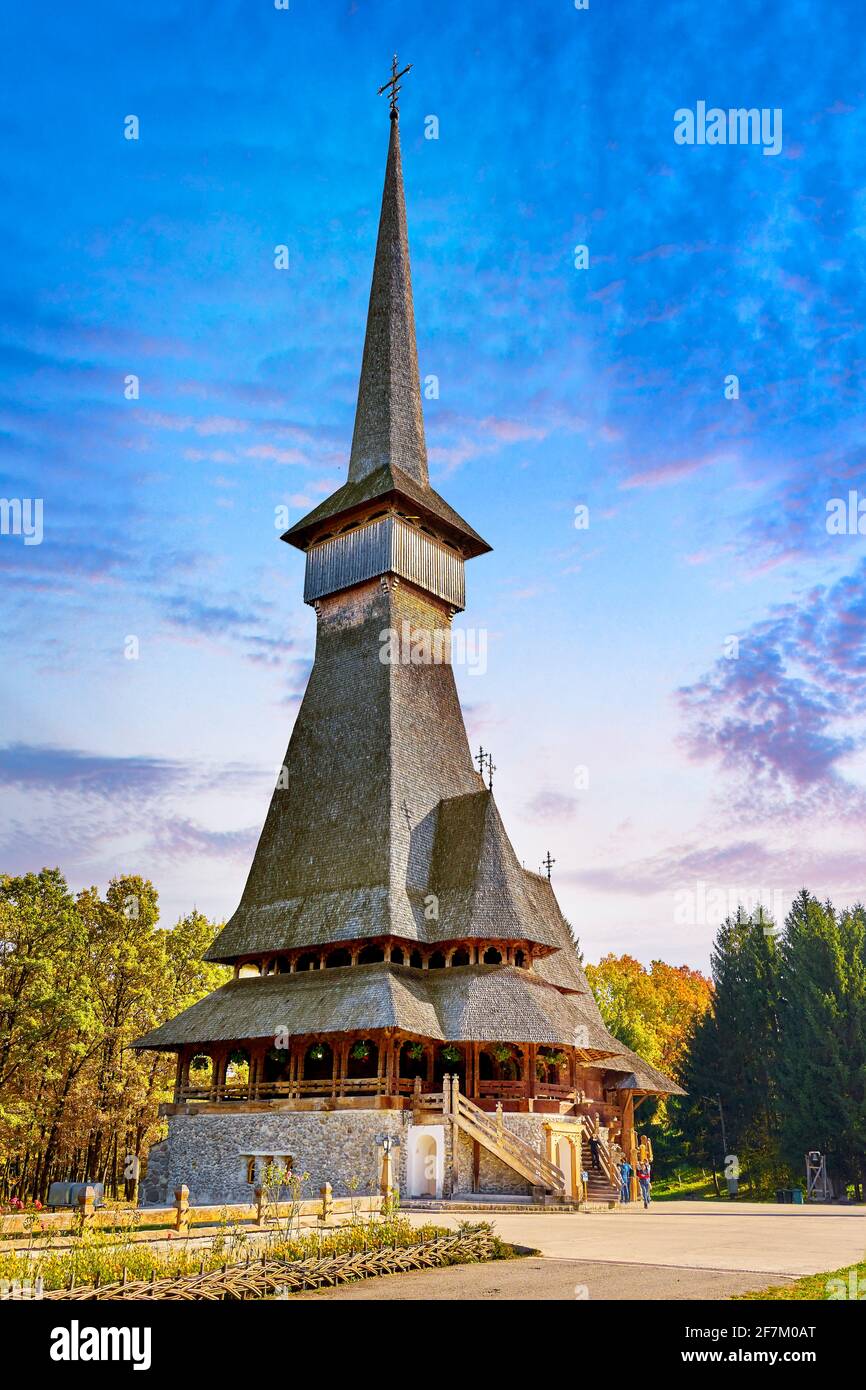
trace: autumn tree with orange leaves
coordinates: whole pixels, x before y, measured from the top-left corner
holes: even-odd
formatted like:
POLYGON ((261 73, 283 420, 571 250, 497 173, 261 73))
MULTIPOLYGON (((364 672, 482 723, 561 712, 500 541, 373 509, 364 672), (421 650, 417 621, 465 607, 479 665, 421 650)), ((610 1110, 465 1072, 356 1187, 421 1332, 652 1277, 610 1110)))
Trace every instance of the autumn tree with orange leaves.
POLYGON ((699 972, 684 965, 676 967, 659 960, 653 961, 648 969, 630 955, 616 956, 610 953, 596 965, 586 965, 586 973, 606 1025, 614 1035, 660 1070, 676 1079, 680 1079, 688 1041, 694 1024, 708 1009, 712 995, 712 982, 699 972))

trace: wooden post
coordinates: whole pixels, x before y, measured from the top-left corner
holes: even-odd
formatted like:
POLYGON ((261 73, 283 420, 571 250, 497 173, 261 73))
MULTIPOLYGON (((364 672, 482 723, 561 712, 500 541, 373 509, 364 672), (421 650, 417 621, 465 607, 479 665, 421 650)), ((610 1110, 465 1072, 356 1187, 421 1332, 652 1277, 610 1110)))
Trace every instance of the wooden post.
POLYGON ((392 1193, 391 1174, 391 1158, 390 1151, 387 1147, 383 1146, 382 1155, 381 1180, 380 1191, 385 1201, 390 1201, 392 1193))
POLYGON ((503 1109, 501 1101, 496 1101, 496 1121, 498 1137, 501 1143, 502 1140, 504 1124, 503 1117, 503 1109))
POLYGON ((177 1053, 174 1095, 174 1102, 177 1103, 180 1101, 183 1084, 184 1060, 182 1048, 177 1053))
POLYGON ((176 1211, 175 1228, 179 1233, 188 1234, 190 1222, 189 1210, 190 1206, 189 1199, 189 1187, 183 1183, 179 1188, 175 1189, 175 1207, 176 1211))
POLYGON ((254 1194, 256 1201, 256 1224, 261 1227, 265 1224, 267 1209, 267 1195, 264 1187, 260 1184, 255 1186, 254 1190, 254 1194))
POLYGON ((394 1085, 395 1068, 394 1064, 395 1044, 396 1040, 392 1035, 386 1034, 385 1095, 390 1096, 400 1089, 394 1085))
POLYGON ((83 1232, 84 1228, 91 1220, 94 1214, 95 1202, 95 1188, 87 1184, 77 1195, 78 1203, 79 1231, 83 1232))
POLYGON ((326 1224, 330 1217, 332 1208, 332 1184, 326 1183, 320 1188, 321 1204, 322 1209, 319 1220, 326 1224))
POLYGON ((442 1079, 442 1107, 443 1115, 449 1115, 451 1112, 451 1074, 445 1073, 442 1079))

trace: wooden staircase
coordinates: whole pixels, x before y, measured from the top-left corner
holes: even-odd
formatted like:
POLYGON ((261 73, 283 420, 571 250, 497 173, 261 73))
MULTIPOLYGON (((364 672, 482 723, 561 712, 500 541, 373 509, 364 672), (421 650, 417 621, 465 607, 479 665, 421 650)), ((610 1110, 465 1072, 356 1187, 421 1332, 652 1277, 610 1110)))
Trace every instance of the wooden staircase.
POLYGON ((583 1116, 582 1148, 582 1166, 587 1175, 587 1197, 590 1202, 605 1203, 618 1202, 620 1189, 613 1159, 608 1145, 601 1136, 600 1131, 589 1116, 583 1116), (601 1165, 601 1171, 593 1170, 590 1141, 593 1136, 599 1140, 599 1161, 601 1165))
POLYGON ((528 1144, 503 1125, 501 1111, 495 1117, 478 1107, 460 1091, 457 1076, 444 1079, 443 1092, 418 1097, 426 1109, 441 1109, 443 1115, 451 1120, 455 1133, 460 1130, 521 1176, 534 1187, 556 1197, 565 1197, 565 1181, 561 1170, 528 1144))

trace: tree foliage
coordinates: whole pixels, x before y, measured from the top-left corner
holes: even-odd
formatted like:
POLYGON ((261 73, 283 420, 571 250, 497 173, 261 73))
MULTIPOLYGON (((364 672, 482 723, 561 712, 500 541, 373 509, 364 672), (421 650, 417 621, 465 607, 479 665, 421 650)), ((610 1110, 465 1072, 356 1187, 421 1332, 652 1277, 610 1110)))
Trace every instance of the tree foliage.
POLYGON ((841 1186, 853 1182, 858 1193, 866 1173, 866 914, 860 905, 840 913, 803 890, 794 902, 781 931, 760 910, 725 920, 718 932, 712 954, 713 1008, 694 1025, 682 1081, 689 1094, 672 1107, 685 1147, 701 1160, 734 1155, 759 1186, 803 1174, 804 1154, 815 1148, 828 1155, 830 1176, 841 1186))
POLYGON ((586 973, 606 1025, 612 1034, 659 1069, 675 1078, 679 1077, 692 1024, 705 1013, 710 1004, 711 985, 706 976, 685 966, 674 967, 656 959, 648 970, 632 956, 608 954, 596 966, 587 965, 586 973))
POLYGON ((134 1178, 133 1158, 140 1158, 159 1130, 158 1103, 171 1097, 175 1061, 171 1055, 132 1052, 129 1043, 223 983, 227 970, 201 961, 218 928, 195 910, 167 931, 159 926, 157 893, 151 883, 133 875, 112 879, 103 898, 95 887, 72 896, 59 869, 45 869, 18 877, 0 876, 0 1192, 5 1195, 44 1197, 49 1183, 57 1178, 103 1181, 112 1189, 131 1191, 134 1178))

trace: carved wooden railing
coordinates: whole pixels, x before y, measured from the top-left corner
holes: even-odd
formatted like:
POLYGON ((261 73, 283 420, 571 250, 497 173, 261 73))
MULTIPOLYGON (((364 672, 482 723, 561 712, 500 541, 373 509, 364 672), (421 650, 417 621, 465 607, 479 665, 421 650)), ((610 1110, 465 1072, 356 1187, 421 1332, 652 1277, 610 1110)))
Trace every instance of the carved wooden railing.
POLYGON ((527 1085, 525 1081, 493 1081, 479 1081, 478 1086, 479 1095, 483 1097, 494 1097, 498 1099, 516 1099, 521 1100, 527 1097, 527 1085))
POLYGON ((455 1079, 451 1096, 450 1112, 456 1125, 533 1184, 560 1195, 564 1194, 565 1181, 561 1170, 502 1124, 501 1117, 493 1118, 461 1093, 455 1079))
POLYGON ((283 1098, 287 1099, 308 1096, 321 1096, 332 1097, 386 1093, 386 1078, 372 1077, 368 1078, 342 1078, 322 1080, 305 1080, 290 1082, 226 1083, 216 1087, 203 1087, 187 1086, 179 1089, 178 1101, 198 1100, 203 1101, 236 1101, 283 1098))
POLYGON ((612 1186, 617 1189, 620 1185, 619 1178, 609 1144, 602 1136, 600 1126, 597 1117, 586 1115, 582 1117, 584 1133, 588 1141, 596 1140, 598 1144, 598 1152, 603 1172, 612 1186))

